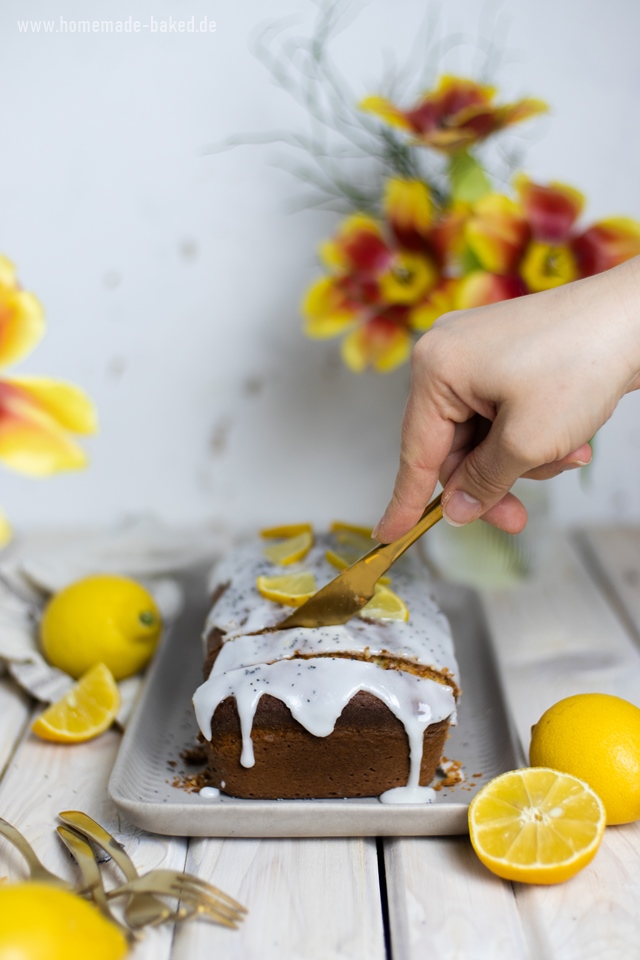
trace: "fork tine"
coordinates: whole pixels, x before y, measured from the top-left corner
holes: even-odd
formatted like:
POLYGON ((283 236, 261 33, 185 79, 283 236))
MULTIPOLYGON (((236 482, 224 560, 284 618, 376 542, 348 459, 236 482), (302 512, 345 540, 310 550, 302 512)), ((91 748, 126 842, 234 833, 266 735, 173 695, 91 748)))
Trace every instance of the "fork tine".
POLYGON ((199 899, 204 903, 212 906, 229 916, 242 917, 247 913, 246 909, 241 907, 236 907, 226 903, 219 898, 208 893, 196 886, 191 885, 188 881, 185 883, 179 882, 174 885, 174 890, 179 890, 181 896, 187 895, 199 899))
POLYGON ((191 903, 198 914, 204 914, 226 925, 235 926, 244 919, 244 908, 238 909, 222 903, 215 898, 203 894, 201 890, 189 884, 180 882, 180 877, 157 876, 164 871, 153 871, 135 880, 108 891, 107 895, 110 899, 135 893, 150 892, 172 898, 180 899, 184 902, 191 903))
POLYGON ((230 897, 211 885, 190 874, 184 874, 176 871, 159 868, 148 872, 109 891, 109 896, 119 896, 132 891, 152 890, 157 893, 170 891, 169 895, 176 895, 175 891, 183 890, 191 892, 192 897, 198 897, 242 914, 248 913, 246 908, 230 897))
POLYGON ((206 881, 192 874, 186 873, 177 875, 180 882, 187 881, 203 891, 243 913, 249 912, 244 906, 220 889, 206 881))

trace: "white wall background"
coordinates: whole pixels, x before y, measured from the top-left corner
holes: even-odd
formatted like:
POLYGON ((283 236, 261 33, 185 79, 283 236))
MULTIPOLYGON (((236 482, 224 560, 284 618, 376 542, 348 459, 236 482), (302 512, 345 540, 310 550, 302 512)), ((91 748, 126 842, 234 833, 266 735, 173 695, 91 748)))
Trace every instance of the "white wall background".
MULTIPOLYGON (((298 301, 316 271, 314 249, 337 218, 316 212, 286 213, 286 202, 297 186, 277 165, 279 150, 260 147, 210 155, 208 145, 238 131, 299 127, 305 117, 270 80, 251 50, 251 32, 268 18, 294 14, 300 30, 308 33, 316 7, 306 0, 83 0, 4 0, 0 8, 0 112, 3 130, 0 158, 0 248, 17 262, 24 287, 37 293, 47 309, 47 338, 19 369, 78 381, 92 394, 99 408, 101 432, 90 444, 92 465, 87 472, 36 483, 3 470, 0 500, 16 525, 103 522, 148 509, 175 522, 219 518, 241 528, 288 518, 375 520, 385 506, 395 474, 401 414, 408 381, 406 369, 389 376, 356 376, 341 368, 336 342, 316 343, 302 337, 298 301), (218 23, 214 35, 81 35, 18 33, 17 19, 122 18, 132 15, 141 20, 208 16, 218 23)), ((448 53, 441 68, 472 73, 481 62, 478 37, 503 36, 509 57, 496 76, 505 96, 536 94, 552 104, 552 118, 522 129, 529 173, 538 178, 570 181, 589 194, 588 217, 620 213, 640 218, 640 125, 638 121, 640 6, 635 0, 514 0, 489 4, 473 0, 449 0, 440 4, 442 37, 463 31, 471 40, 448 53)), ((599 437, 597 456, 586 490, 574 472, 549 484, 555 513, 568 523, 587 518, 640 520, 640 396, 627 397, 599 437)), ((359 96, 377 89, 390 54, 404 58, 428 7, 424 0, 370 0, 334 44, 335 57, 359 96)))

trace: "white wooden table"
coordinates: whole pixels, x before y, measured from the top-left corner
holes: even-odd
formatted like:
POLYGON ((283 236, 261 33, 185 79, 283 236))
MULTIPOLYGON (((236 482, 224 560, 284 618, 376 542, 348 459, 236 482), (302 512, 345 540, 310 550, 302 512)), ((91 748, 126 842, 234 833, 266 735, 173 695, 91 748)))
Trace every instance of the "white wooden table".
MULTIPOLYGON (((58 810, 82 808, 116 834, 142 869, 162 866, 187 869, 221 886, 250 907, 243 929, 235 933, 200 921, 150 931, 132 953, 132 960, 199 960, 212 957, 233 960, 427 960, 502 960, 620 960, 640 957, 640 824, 608 828, 595 862, 570 882, 549 888, 506 883, 490 874, 476 859, 467 838, 267 840, 176 839, 144 834, 126 821, 106 798, 106 784, 121 738, 115 730, 86 745, 59 747, 37 741, 28 730, 34 706, 5 678, 0 684, 0 814, 25 832, 48 866, 71 879, 74 870, 54 831, 58 810)), ((624 528, 560 536, 550 546, 539 574, 509 592, 486 594, 483 599, 510 706, 523 746, 528 747, 530 727, 547 706, 566 695, 587 690, 614 693, 640 704, 640 531, 624 528)), ((0 838, 0 876, 24 877, 24 863, 0 838)))

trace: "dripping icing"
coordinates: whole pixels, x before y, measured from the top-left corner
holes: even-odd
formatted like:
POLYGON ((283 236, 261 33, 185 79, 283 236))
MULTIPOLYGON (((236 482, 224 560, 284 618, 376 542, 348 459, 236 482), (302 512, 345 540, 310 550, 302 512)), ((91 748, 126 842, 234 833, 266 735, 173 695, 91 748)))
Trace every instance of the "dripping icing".
POLYGON ((410 774, 407 787, 418 788, 425 730, 428 725, 454 716, 455 700, 452 687, 399 670, 386 670, 371 662, 328 657, 308 660, 292 659, 242 668, 223 673, 214 673, 199 687, 194 696, 194 705, 197 719, 204 736, 211 740, 211 719, 218 705, 227 697, 235 697, 241 727, 242 743, 241 764, 248 768, 255 764, 251 734, 254 716, 261 696, 266 693, 283 701, 295 719, 314 736, 323 737, 330 735, 344 707, 360 691, 366 691, 383 701, 404 726, 409 741, 410 757, 410 774))

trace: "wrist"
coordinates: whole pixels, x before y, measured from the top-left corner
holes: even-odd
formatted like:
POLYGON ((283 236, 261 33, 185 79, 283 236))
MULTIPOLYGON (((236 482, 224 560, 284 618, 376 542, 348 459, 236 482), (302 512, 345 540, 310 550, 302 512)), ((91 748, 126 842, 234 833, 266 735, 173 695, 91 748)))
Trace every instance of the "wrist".
POLYGON ((593 278, 599 280, 602 285, 602 298, 601 323, 609 328, 613 341, 613 345, 623 363, 622 380, 622 394, 640 389, 640 255, 630 260, 593 278))

